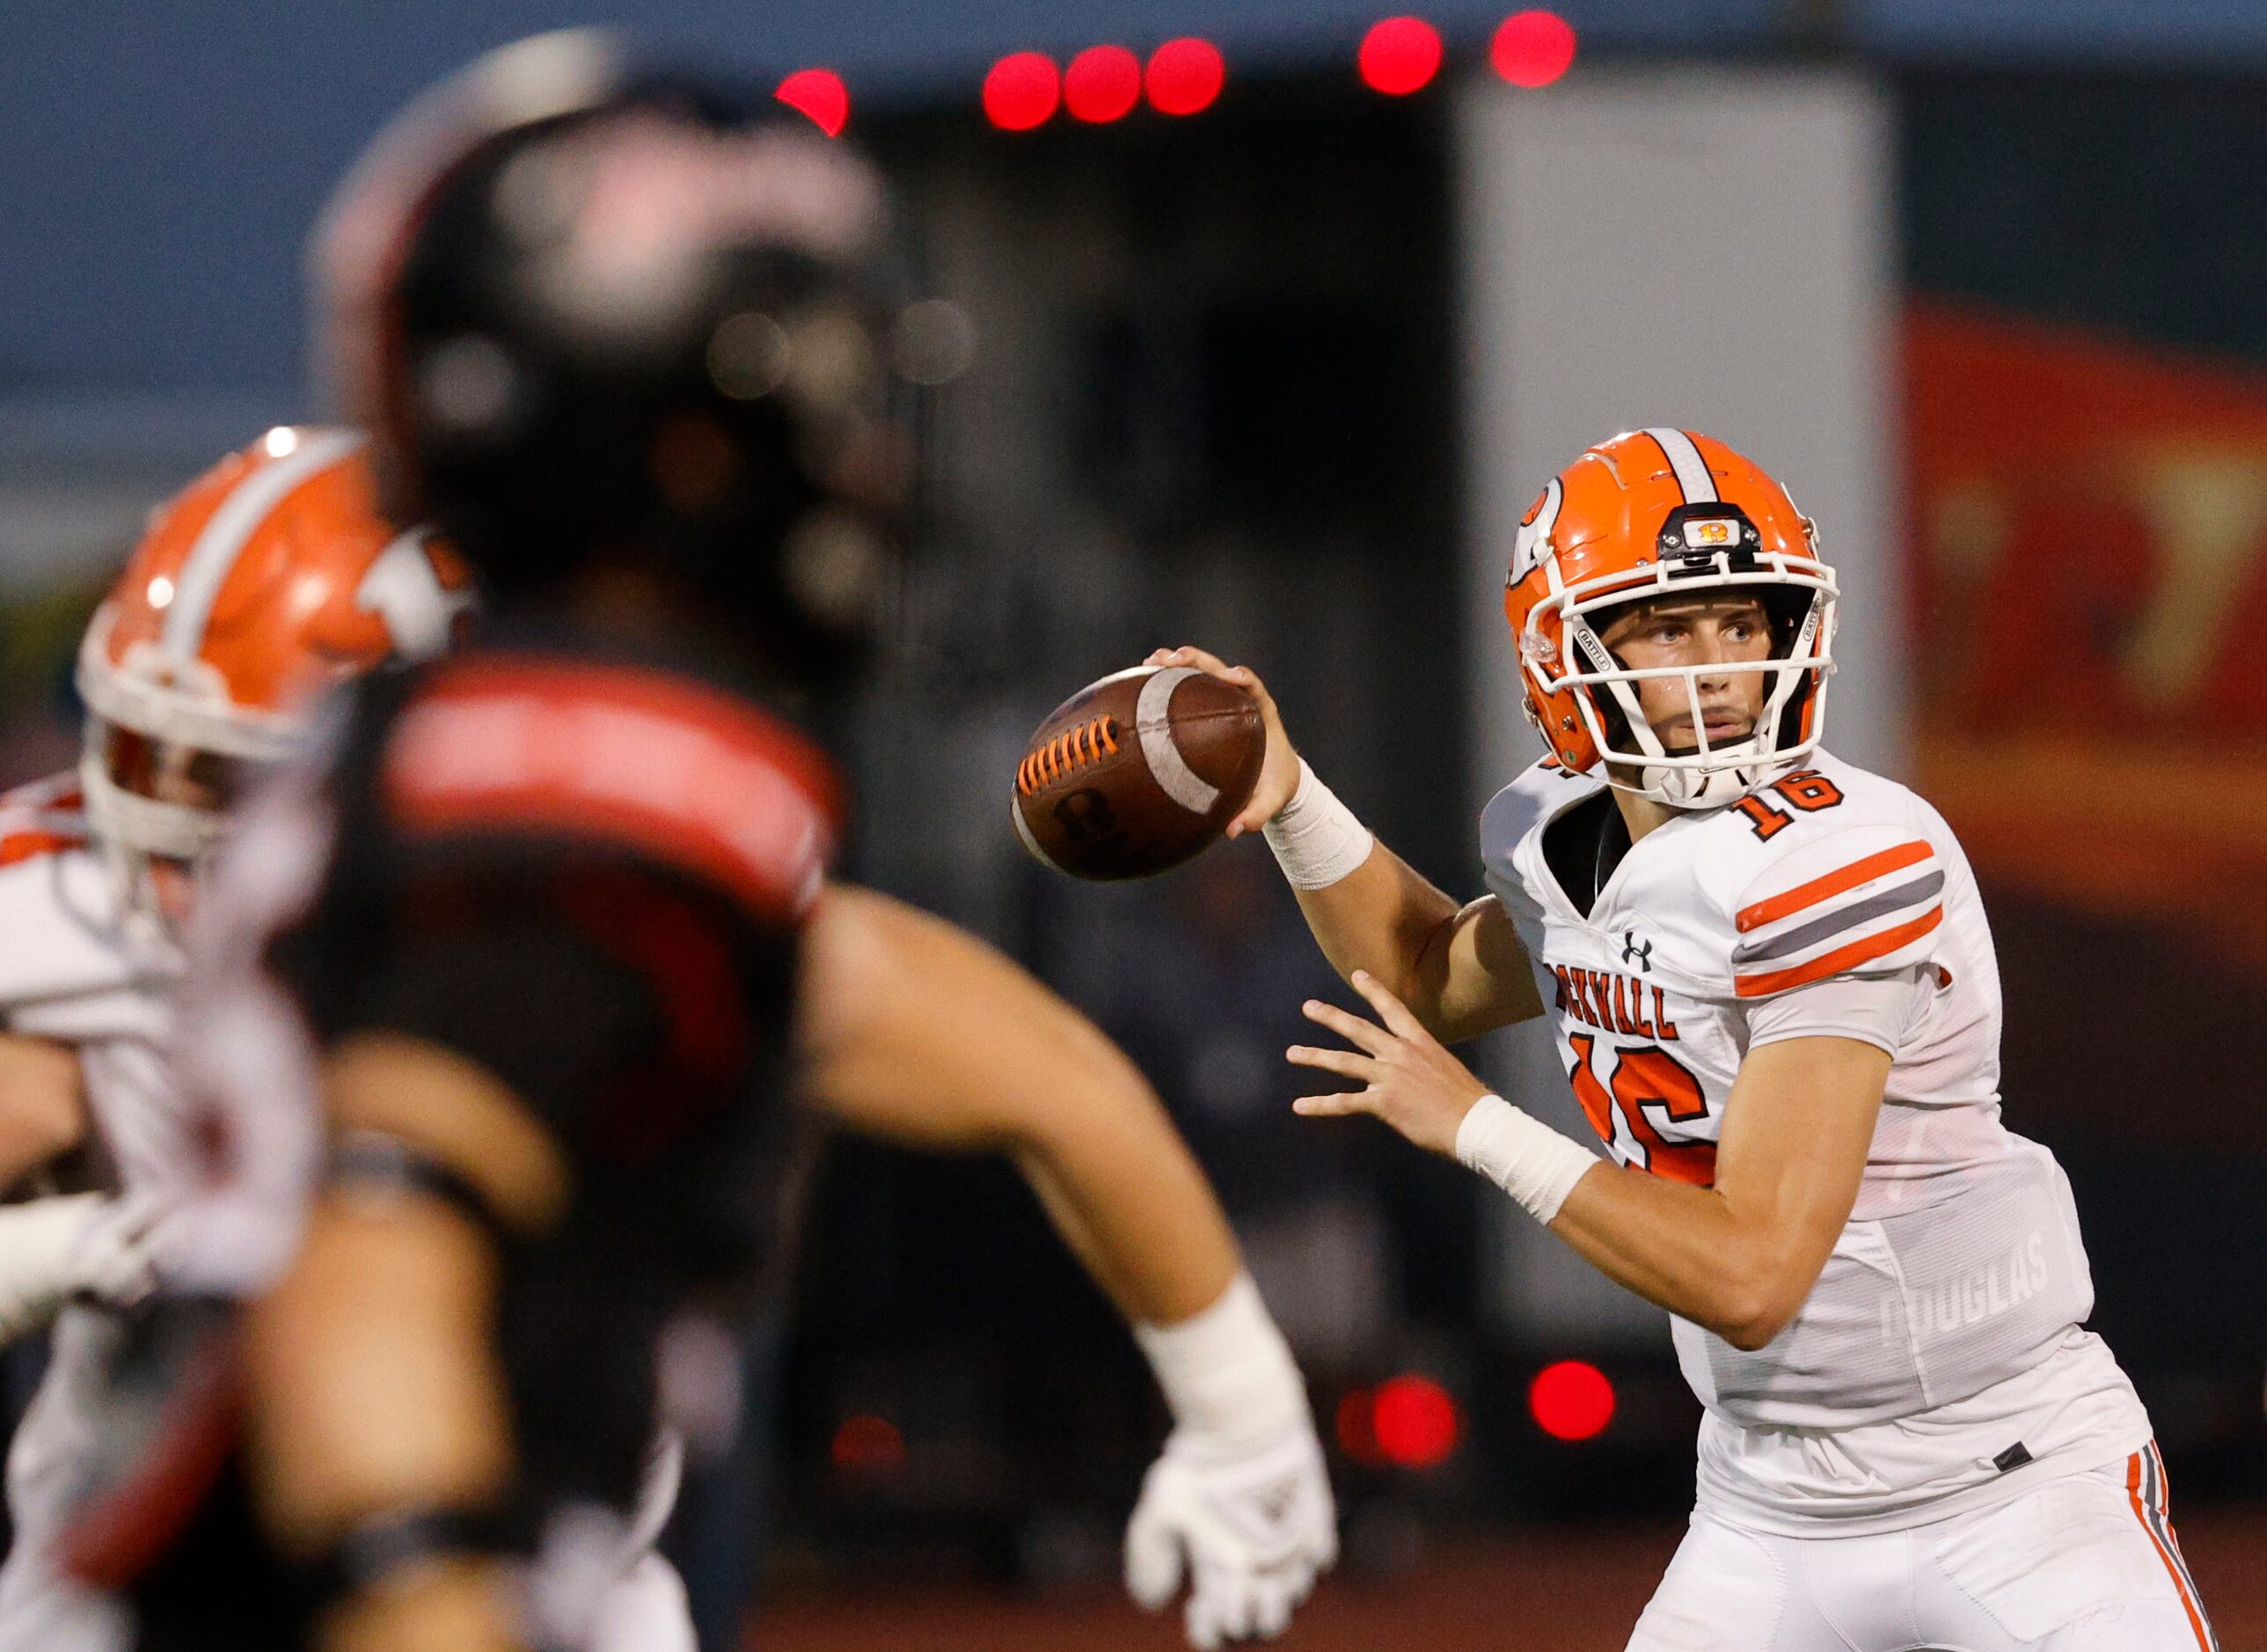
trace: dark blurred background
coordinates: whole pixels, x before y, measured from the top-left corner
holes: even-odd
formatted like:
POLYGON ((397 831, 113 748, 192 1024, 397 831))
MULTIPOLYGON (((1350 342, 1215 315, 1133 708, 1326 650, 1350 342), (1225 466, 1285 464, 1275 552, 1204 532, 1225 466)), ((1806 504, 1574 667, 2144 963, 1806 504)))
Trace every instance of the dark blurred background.
MULTIPOLYGON (((1290 1118, 1297 1002, 1334 988, 1263 848, 1234 844, 1152 884, 1078 886, 1029 863, 1005 826, 1006 785, 1027 731, 1058 699, 1161 643, 1194 641, 1260 670, 1317 770, 1400 852, 1455 892, 1478 893, 1477 808, 1526 759, 1496 595, 1514 520, 1544 479, 1591 439, 1642 422, 1704 427, 1774 468, 1821 524, 1846 593, 1830 745, 1916 782, 1963 834, 1991 899, 2007 989, 2007 1116, 2070 1167, 2096 1270, 2097 1318, 2154 1414, 2203 1584, 2231 1635, 2241 1555, 2267 1535, 2261 1378, 2267 1344, 2267 11, 2248 1, 1566 0, 1562 20, 1456 1, 1428 11, 1442 61, 1410 29, 1363 41, 1383 8, 1258 0, 745 6, 655 0, 613 18, 679 55, 759 79, 824 67, 848 94, 848 128, 897 177, 923 283, 971 323, 973 358, 926 410, 926 527, 883 669, 858 717, 856 873, 993 936, 1093 1014, 1149 1072, 1227 1199, 1262 1286, 1308 1368, 1348 1516, 1348 1598, 1298 1634, 1374 1647, 1427 1638, 1375 1603, 1490 1596, 1516 1577, 1572 1605, 1533 1644, 1618 1646, 1690 1503, 1695 1406, 1676 1377, 1662 1317, 1587 1274, 1475 1179, 1368 1129, 1290 1118), (1152 59, 1145 100, 1059 106, 996 64, 1028 50, 1061 65, 1101 42, 1152 59)), ((151 502, 263 426, 319 410, 302 381, 297 246, 328 182, 402 98, 484 46, 582 17, 544 4, 139 8, 19 0, 0 26, 0 782, 31 778, 76 756, 67 668, 78 627, 151 502)), ((842 1145, 827 1165, 793 1296, 750 1341, 754 1439, 697 1487, 674 1538, 697 1582, 763 1558, 780 1644, 1048 1644, 1124 1616, 1098 1590, 1163 1416, 1141 1362, 1009 1171, 842 1145), (876 1584, 945 1604, 906 1620, 877 1617, 876 1584)), ((1520 1100, 1574 1123, 1550 1056, 1516 1034, 1479 1057, 1520 1100)))

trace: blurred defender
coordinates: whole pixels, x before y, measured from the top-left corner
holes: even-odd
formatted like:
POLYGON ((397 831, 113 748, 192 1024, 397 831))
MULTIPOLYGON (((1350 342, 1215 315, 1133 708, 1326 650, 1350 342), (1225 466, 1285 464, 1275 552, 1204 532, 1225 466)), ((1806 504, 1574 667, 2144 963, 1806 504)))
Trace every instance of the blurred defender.
POLYGON ((59 1574, 55 1545, 100 1442, 99 1387, 129 1311, 151 1289, 172 1213, 203 1172, 205 1157, 165 1061, 181 956, 177 933, 235 796, 308 745, 313 701, 337 685, 385 663, 407 664, 440 652, 472 596, 462 563, 421 532, 400 532, 378 516, 359 437, 336 430, 280 428, 217 465, 159 511, 89 628, 78 657, 77 685, 88 709, 82 767, 0 797, 0 1186, 14 1184, 59 1155, 86 1147, 103 1192, 44 1199, 0 1211, 0 1338, 26 1333, 60 1311, 48 1372, 9 1451, 7 1491, 13 1537, 0 1579, 0 1649, 46 1652, 117 1644, 124 1632, 111 1602, 59 1574))
POLYGON ((223 1483, 136 1581, 146 1644, 432 1648, 587 1645, 598 1634, 652 1424, 720 1410, 701 1327, 776 1250, 803 1155, 790 1084, 853 1125, 917 1143, 1014 1154, 1065 1237, 1136 1325, 1178 1423, 1128 1528, 1128 1584, 1159 1605, 1190 1570, 1189 1634, 1199 1644, 1280 1628, 1334 1550, 1331 1501, 1302 1384, 1201 1178, 1137 1075, 1085 1022, 972 939, 881 897, 825 881, 842 811, 832 763, 789 718, 851 666, 884 573, 904 452, 885 401, 892 337, 882 192, 868 168, 806 130, 738 125, 693 91, 624 80, 603 40, 569 34, 500 52, 429 95, 383 136, 344 187, 319 242, 319 275, 342 402, 368 429, 389 505, 445 530, 481 575, 491 615, 478 648, 363 697, 328 767, 256 804, 208 907, 184 1061, 231 1163, 185 1218, 177 1285, 254 1303, 246 1319, 240 1497, 223 1483), (330 1127, 319 1168, 300 1148, 319 1081, 330 1127))
POLYGON ((1368 1112, 1483 1173, 1609 1276, 1671 1311, 1679 1363, 1705 1407, 1692 1526, 1630 1646, 1750 1652, 2191 1652, 2214 1644, 2174 1538, 2148 1419, 2106 1346, 2083 1329, 2093 1291, 2067 1183, 2050 1153, 2003 1127, 1998 1098, 2000 999, 1992 941, 1973 877, 1954 834, 1924 800, 1819 748, 1836 591, 1808 523, 1772 479, 1719 442, 1665 428, 1605 441, 1551 481, 1522 526, 1506 591, 1528 709, 1552 751, 1490 803, 1480 827, 1491 896, 1460 909, 1368 833, 1297 757, 1258 679, 1189 649, 1153 657, 1219 671, 1262 698, 1271 746, 1253 802, 1230 831, 1265 827, 1321 946, 1380 1018, 1306 1006, 1353 1049, 1293 1048, 1290 1059, 1365 1086, 1296 1103, 1310 1116, 1368 1112), (1574 1090, 1613 1165, 1493 1096, 1442 1046, 1547 1010, 1574 1090))

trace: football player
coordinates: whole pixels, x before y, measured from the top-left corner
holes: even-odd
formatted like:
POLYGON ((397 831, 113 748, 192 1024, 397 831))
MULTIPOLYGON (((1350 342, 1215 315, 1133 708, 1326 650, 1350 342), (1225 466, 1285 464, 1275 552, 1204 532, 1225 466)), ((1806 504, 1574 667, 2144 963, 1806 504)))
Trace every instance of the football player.
POLYGON ((1293 1047, 1289 1059, 1355 1086, 1293 1104, 1312 1118, 1365 1112, 1479 1172, 1605 1274, 1669 1311, 1680 1366, 1705 1408, 1691 1529, 1630 1641, 1632 1648, 1884 1652, 1924 1646, 1975 1652, 2170 1652, 2214 1644, 2168 1520, 2164 1469, 2133 1388, 2086 1320, 2093 1292, 2068 1184, 2048 1150, 2006 1129, 1999 1112, 2000 997, 1991 937, 1969 863, 1941 816, 1906 788, 1831 757, 1821 745, 1837 591, 1811 525, 1770 475, 1717 440, 1662 428, 1603 441, 1548 483, 1519 530, 1506 591, 1525 707, 1550 750, 1489 804, 1480 826, 1489 895, 1461 907, 1375 839, 1299 759, 1259 679, 1189 648, 1152 657, 1221 672, 1260 698, 1270 740, 1260 783, 1230 831, 1264 830, 1324 951, 1374 1013, 1305 1006, 1345 1046, 1293 1047), (1551 1017, 1562 1063, 1610 1163, 1489 1091, 1443 1046, 1541 1013, 1551 1017))
POLYGON ((388 661, 406 664, 444 648, 472 597, 463 564, 422 532, 400 532, 378 517, 359 437, 342 430, 281 427, 216 466, 158 511, 84 635, 77 665, 87 737, 80 768, 0 797, 0 1186, 14 1184, 67 1150, 88 1147, 104 1192, 41 1199, 0 1211, 0 1339, 12 1339, 59 1315, 45 1379, 10 1447, 7 1491, 14 1538, 0 1575, 0 1648, 54 1648, 116 1643, 114 1607, 56 1573, 53 1546, 99 1423, 92 1399, 126 1310, 150 1289, 169 1212, 203 1163, 165 1057, 180 961, 179 931, 231 802, 245 786, 307 745, 314 705, 330 688, 388 661))
MULTIPOLYGON (((1176 1420, 1126 1533, 1127 1584, 1154 1607, 1190 1581, 1186 1628, 1197 1645, 1279 1631, 1335 1551, 1332 1502, 1299 1372, 1240 1264, 1219 1206, 1141 1077, 1084 1020, 972 937, 882 896, 827 880, 844 811, 833 763, 798 719, 848 672, 886 579, 905 457, 891 392, 895 301, 884 191, 865 164, 803 126, 743 121, 699 91, 627 75, 602 37, 545 36, 489 56, 412 106, 350 174, 318 236, 316 274, 341 401, 370 437, 388 506, 444 531, 479 574, 488 615, 474 648, 362 695, 332 760, 255 802, 206 902, 182 1061, 230 1161, 182 1217, 175 1283, 252 1304, 242 1325, 244 1448, 134 1585, 150 1642, 460 1648, 588 1644, 657 1417, 693 1426, 722 1412, 715 1323, 778 1246, 804 1156, 797 1093, 856 1127, 929 1147, 1013 1155, 1066 1239, 1134 1324, 1176 1420), (285 1606, 246 1622, 246 1597, 285 1606)), ((147 1474, 120 1507, 148 1508, 147 1474)))

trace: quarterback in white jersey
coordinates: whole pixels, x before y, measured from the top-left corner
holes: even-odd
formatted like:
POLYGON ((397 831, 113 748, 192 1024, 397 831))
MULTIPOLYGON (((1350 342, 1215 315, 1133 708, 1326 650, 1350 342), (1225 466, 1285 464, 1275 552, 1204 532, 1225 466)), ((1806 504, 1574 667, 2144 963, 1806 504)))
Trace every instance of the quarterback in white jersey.
POLYGON ((1527 709, 1552 751, 1493 799, 1480 826, 1488 896, 1461 909, 1376 841, 1297 758, 1258 678, 1189 649, 1152 657, 1220 672, 1262 699, 1270 746, 1255 797, 1229 830, 1264 828, 1324 951, 1378 1015, 1376 1023, 1317 1002, 1307 1013, 1354 1047, 1292 1049, 1289 1059, 1364 1086, 1294 1104, 1310 1116, 1366 1112, 1482 1173, 1608 1275, 1669 1311, 1680 1367, 1704 1407, 1693 1526, 1630 1646, 1747 1652, 2059 1652, 2207 1648, 2216 1644, 2174 1538, 2148 1418, 2106 1346, 2085 1329, 2093 1289, 2068 1183, 2049 1151, 2004 1127, 1999 1098, 2001 996, 1992 940, 1975 880, 1954 833, 1921 797, 1820 749, 1836 591, 1810 525, 1771 477, 1718 441, 1669 428, 1623 434, 1590 450, 1546 487, 1522 524, 1506 590, 1527 709), (1551 1017, 1564 1070, 1611 1164, 1491 1093, 1442 1045, 1541 1013, 1551 1017))

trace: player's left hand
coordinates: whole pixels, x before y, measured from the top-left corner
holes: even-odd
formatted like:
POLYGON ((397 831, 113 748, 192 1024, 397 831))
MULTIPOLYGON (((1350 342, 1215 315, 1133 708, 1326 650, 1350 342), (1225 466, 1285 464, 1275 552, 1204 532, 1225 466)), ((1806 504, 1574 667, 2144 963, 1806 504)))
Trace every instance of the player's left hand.
POLYGON ((124 1305, 137 1302, 154 1287, 157 1211, 92 1193, 46 1197, 0 1208, 0 1345, 44 1326, 76 1295, 124 1305))
POLYGON ((1184 1619, 1190 1644, 1209 1652, 1229 1640, 1279 1635, 1337 1553, 1335 1508, 1312 1421, 1302 1415, 1295 1424, 1255 1440, 1224 1441, 1187 1426, 1177 1428, 1146 1477, 1125 1538, 1126 1579, 1130 1594, 1148 1611, 1162 1608, 1180 1588, 1185 1562, 1191 1587, 1184 1619))
POLYGON ((1293 1102, 1294 1112, 1310 1118, 1368 1113, 1386 1122, 1419 1147, 1452 1157, 1459 1127, 1476 1101, 1493 1092, 1440 1043, 1390 991, 1365 971, 1355 971, 1351 981, 1380 1017, 1377 1024, 1320 1001, 1307 1001, 1302 1013, 1356 1047, 1347 1050, 1295 1046, 1286 1051, 1289 1061, 1359 1080, 1367 1087, 1360 1090, 1302 1097, 1293 1102))
POLYGON ((157 1289, 159 1281, 159 1259, 174 1228, 170 1202, 126 1196, 109 1202, 97 1221, 92 1222, 69 1258, 68 1294, 116 1308, 134 1308, 157 1289))

